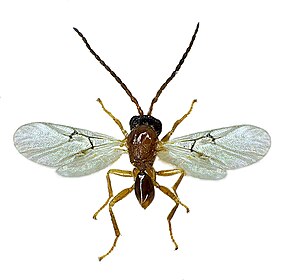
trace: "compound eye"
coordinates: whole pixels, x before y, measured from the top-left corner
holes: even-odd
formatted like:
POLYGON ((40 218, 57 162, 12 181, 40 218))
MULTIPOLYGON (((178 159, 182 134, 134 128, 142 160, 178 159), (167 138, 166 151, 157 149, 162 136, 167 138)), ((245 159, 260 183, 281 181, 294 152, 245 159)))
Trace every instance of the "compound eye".
POLYGON ((157 135, 161 135, 160 134, 162 130, 162 125, 160 121, 161 120, 155 119, 154 119, 153 123, 153 127, 157 134, 157 135))
POLYGON ((139 123, 140 116, 134 116, 130 119, 129 126, 130 124, 130 128, 131 130, 139 125, 140 121, 139 123))

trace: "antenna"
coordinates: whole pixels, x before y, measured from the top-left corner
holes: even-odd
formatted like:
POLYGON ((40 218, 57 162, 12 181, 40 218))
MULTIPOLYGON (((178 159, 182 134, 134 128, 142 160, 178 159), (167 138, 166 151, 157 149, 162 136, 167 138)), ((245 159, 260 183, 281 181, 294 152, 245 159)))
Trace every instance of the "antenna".
POLYGON ((169 77, 165 82, 160 88, 156 94, 152 101, 147 115, 151 115, 153 108, 154 103, 156 103, 158 99, 162 92, 170 82, 175 76, 180 69, 184 62, 189 52, 190 51, 196 37, 199 27, 199 21, 198 23, 195 30, 191 40, 188 47, 183 55, 175 69, 169 77))
POLYGON ((138 111, 141 116, 143 115, 143 111, 140 106, 137 100, 132 94, 125 84, 122 81, 108 65, 102 60, 90 46, 87 40, 84 36, 78 29, 74 27, 75 32, 80 36, 88 49, 93 55, 96 59, 115 79, 125 91, 130 98, 132 102, 136 105, 138 111))

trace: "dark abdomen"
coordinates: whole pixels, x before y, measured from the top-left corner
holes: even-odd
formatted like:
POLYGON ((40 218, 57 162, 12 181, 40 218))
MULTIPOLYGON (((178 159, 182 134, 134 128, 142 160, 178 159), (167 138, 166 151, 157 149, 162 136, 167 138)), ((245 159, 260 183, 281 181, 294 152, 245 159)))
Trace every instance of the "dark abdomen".
POLYGON ((135 193, 138 200, 141 206, 145 209, 150 205, 154 198, 154 193, 155 195, 153 182, 149 175, 142 171, 141 172, 140 171, 135 179, 135 193))

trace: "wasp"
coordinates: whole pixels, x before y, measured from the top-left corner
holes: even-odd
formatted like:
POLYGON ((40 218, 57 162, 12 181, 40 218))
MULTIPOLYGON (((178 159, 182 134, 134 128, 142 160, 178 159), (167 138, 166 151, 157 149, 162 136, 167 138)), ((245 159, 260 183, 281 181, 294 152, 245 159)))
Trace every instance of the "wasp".
POLYGON ((161 138, 162 124, 160 120, 152 116, 153 107, 162 92, 179 71, 192 47, 196 37, 199 27, 198 23, 188 47, 182 56, 175 69, 158 90, 150 105, 148 112, 144 113, 137 100, 119 77, 93 50, 84 36, 78 29, 74 28, 75 32, 80 36, 87 48, 96 59, 111 75, 124 90, 136 106, 138 114, 129 120, 130 133, 125 130, 120 120, 107 110, 101 99, 97 99, 103 109, 113 120, 118 125, 125 139, 119 140, 107 135, 73 127, 49 123, 37 122, 23 125, 14 133, 14 144, 18 151, 27 158, 37 163, 56 168, 57 173, 63 176, 72 177, 87 175, 106 168, 120 158, 123 154, 127 153, 133 166, 133 170, 111 169, 106 174, 108 197, 104 204, 96 211, 93 217, 95 220, 101 210, 108 206, 115 235, 114 241, 110 249, 98 259, 101 260, 111 253, 115 247, 120 236, 120 231, 113 210, 113 206, 133 192, 142 208, 146 209, 153 201, 156 188, 174 201, 174 206, 167 217, 170 236, 175 248, 179 249, 172 232, 171 220, 180 204, 189 212, 189 208, 180 199, 177 190, 184 176, 187 175, 202 179, 215 180, 225 178, 227 170, 244 167, 254 163, 264 157, 270 148, 271 142, 269 134, 264 130, 252 125, 239 125, 199 132, 176 138, 171 138, 178 125, 191 113, 195 100, 193 100, 189 110, 182 117, 175 121, 170 131, 161 138), (111 180, 111 175, 133 178, 133 184, 114 195, 111 180), (180 175, 170 189, 158 183, 158 176, 172 176, 180 175), (171 169, 156 171, 153 165, 157 157, 175 167, 171 169))

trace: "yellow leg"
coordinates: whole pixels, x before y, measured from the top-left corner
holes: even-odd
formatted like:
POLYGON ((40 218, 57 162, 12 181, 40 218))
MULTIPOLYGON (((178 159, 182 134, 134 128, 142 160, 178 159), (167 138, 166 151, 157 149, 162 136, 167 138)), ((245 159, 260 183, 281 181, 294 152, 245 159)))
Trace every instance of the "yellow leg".
POLYGON ((174 132, 178 125, 191 113, 194 103, 198 101, 195 98, 192 102, 192 103, 188 112, 185 114, 179 119, 174 123, 172 129, 163 137, 161 141, 164 142, 168 141, 171 136, 174 132))
MULTIPOLYGON (((170 235, 171 239, 175 246, 175 250, 179 249, 178 248, 178 246, 174 238, 172 230, 171 221, 179 205, 179 204, 186 208, 187 213, 189 212, 189 208, 179 200, 178 196, 172 192, 167 188, 163 186, 161 186, 157 183, 155 181, 155 186, 160 190, 166 195, 172 199, 176 204, 171 211, 167 217, 167 221, 168 221, 170 235)), ((182 178, 180 180, 180 177, 177 181, 177 182, 179 181, 176 188, 177 188, 182 178)), ((165 176, 171 176, 171 174, 167 175, 165 176)), ((175 182, 175 184, 174 187, 176 184, 175 182)))
POLYGON ((175 240, 173 236, 171 221, 171 220, 173 217, 179 205, 177 202, 176 204, 172 209, 167 217, 167 218, 169 229, 171 239, 175 246, 175 250, 179 249, 178 248, 177 242, 175 240))
POLYGON ((181 169, 172 169, 170 170, 164 170, 158 171, 157 170, 156 175, 161 176, 171 176, 175 175, 180 174, 180 175, 176 182, 175 183, 172 188, 178 198, 177 189, 183 178, 185 174, 183 170, 181 169))
MULTIPOLYGON (((172 175, 180 174, 179 178, 177 180, 173 186, 172 189, 173 189, 176 196, 178 197, 177 190, 177 189, 183 178, 185 174, 183 170, 181 169, 173 169, 169 170, 162 170, 155 173, 159 176, 174 176, 172 175)), ((178 248, 178 246, 173 236, 172 229, 171 221, 179 205, 179 203, 176 203, 176 204, 172 209, 167 217, 167 221, 168 221, 170 235, 173 242, 175 246, 175 250, 179 249, 178 248)))
POLYGON ((97 216, 102 209, 106 207, 110 200, 113 196, 113 192, 111 183, 110 174, 112 174, 125 177, 131 177, 133 176, 133 172, 125 170, 114 169, 110 169, 107 173, 106 177, 107 181, 107 184, 109 196, 105 203, 97 210, 93 216, 93 219, 97 220, 97 216))
POLYGON ((131 193, 134 188, 134 186, 131 187, 126 189, 125 189, 120 192, 110 201, 109 206, 109 210, 115 234, 115 239, 112 246, 108 252, 100 257, 99 256, 99 261, 100 261, 112 252, 116 245, 118 239, 120 235, 120 233, 112 208, 115 204, 116 203, 124 198, 130 193, 131 193))
POLYGON ((103 103, 99 97, 97 100, 100 104, 105 112, 110 116, 119 127, 121 130, 124 136, 127 137, 128 135, 127 131, 124 129, 122 124, 120 120, 115 117, 114 116, 112 113, 105 108, 103 103))
POLYGON ((174 202, 181 205, 186 209, 187 213, 189 212, 189 208, 179 200, 179 198, 172 192, 167 188, 163 186, 161 186, 156 183, 156 187, 166 195, 171 198, 174 202))

